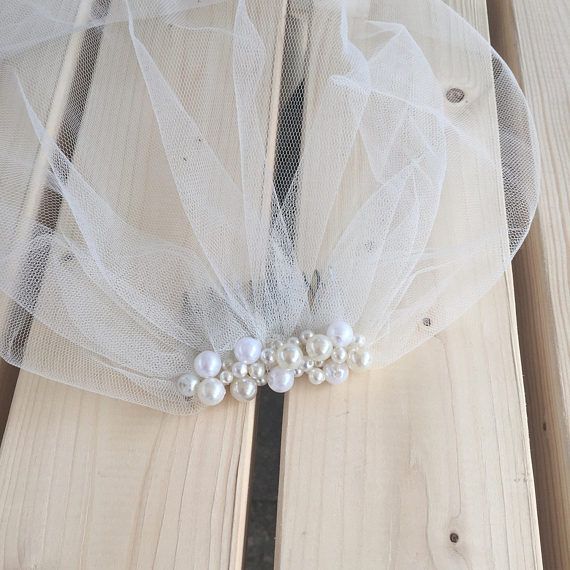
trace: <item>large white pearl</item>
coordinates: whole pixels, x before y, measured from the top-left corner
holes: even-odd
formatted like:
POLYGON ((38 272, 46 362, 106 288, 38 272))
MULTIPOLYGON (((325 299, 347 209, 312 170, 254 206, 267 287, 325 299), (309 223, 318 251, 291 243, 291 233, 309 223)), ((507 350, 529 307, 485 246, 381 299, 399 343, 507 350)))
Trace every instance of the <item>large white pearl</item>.
POLYGON ((230 391, 233 397, 237 400, 243 402, 250 401, 254 399, 256 395, 257 391, 257 385, 256 381, 248 377, 242 378, 235 379, 232 383, 230 387, 230 391))
POLYGON ((349 351, 348 360, 348 365, 350 369, 357 372, 366 370, 371 367, 372 361, 372 357, 371 353, 365 350, 359 349, 354 349, 349 351))
POLYGON ((251 337, 244 337, 237 342, 234 349, 234 353, 237 360, 245 363, 249 365, 253 363, 259 359, 263 348, 261 341, 258 340, 251 337))
POLYGON ((297 369, 303 364, 303 353, 299 346, 294 344, 288 344, 277 351, 277 362, 279 367, 287 369, 297 369))
POLYGON ((222 362, 220 356, 216 353, 212 351, 204 351, 197 355, 194 361, 194 372, 203 378, 210 378, 218 375, 222 366, 222 362))
POLYGON ((336 346, 345 347, 352 343, 354 337, 354 333, 352 327, 346 322, 341 320, 337 320, 330 324, 327 330, 327 335, 331 338, 333 342, 336 346))
POLYGON ((307 353, 310 358, 317 361, 324 361, 330 357, 333 349, 333 344, 331 340, 327 335, 317 334, 308 339, 306 346, 307 353))
POLYGON ((198 386, 196 393, 200 402, 206 406, 214 406, 220 403, 224 399, 226 392, 224 384, 218 378, 207 378, 202 380, 198 386))
POLYGON ((176 385, 179 392, 182 396, 187 397, 191 397, 195 395, 197 387, 200 382, 200 378, 192 373, 186 373, 179 376, 176 380, 176 385))
POLYGON ((340 364, 332 362, 328 362, 325 366, 324 371, 327 382, 331 384, 336 385, 341 384, 347 380, 349 376, 349 370, 347 364, 340 364))
POLYGON ((269 386, 274 392, 283 393, 289 391, 293 387, 295 379, 294 371, 277 367, 270 370, 267 377, 269 386))

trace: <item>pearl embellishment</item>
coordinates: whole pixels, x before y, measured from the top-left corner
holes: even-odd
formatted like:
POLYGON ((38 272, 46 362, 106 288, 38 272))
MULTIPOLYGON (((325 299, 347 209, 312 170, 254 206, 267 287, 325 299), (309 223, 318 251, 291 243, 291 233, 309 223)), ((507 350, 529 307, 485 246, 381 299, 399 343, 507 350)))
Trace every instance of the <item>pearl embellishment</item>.
POLYGON ((218 378, 206 378, 199 383, 197 390, 197 396, 201 403, 207 406, 214 406, 220 403, 224 399, 226 392, 224 384, 218 378))
POLYGON ((254 399, 256 395, 257 391, 257 385, 256 381, 247 377, 243 378, 237 379, 231 384, 230 391, 233 397, 237 400, 243 402, 250 401, 254 399))
POLYGON ((259 379, 263 378, 266 372, 266 368, 263 363, 258 361, 254 363, 249 366, 248 371, 250 376, 255 379, 259 379))
POLYGON ((295 379, 294 371, 278 367, 271 370, 268 375, 268 386, 274 391, 280 393, 284 393, 288 391, 293 387, 295 379))
POLYGON ((230 371, 226 370, 222 370, 222 371, 219 376, 220 382, 221 380, 224 385, 230 385, 234 379, 233 375, 230 371))
POLYGON ((326 379, 330 384, 337 385, 343 383, 348 379, 349 375, 349 370, 347 364, 339 364, 334 362, 330 362, 325 365, 324 370, 325 375, 326 379))
POLYGON ((211 378, 217 376, 221 369, 222 365, 221 359, 219 355, 212 351, 203 351, 194 359, 194 372, 203 378, 211 378))
POLYGON ((314 368, 308 372, 308 378, 310 383, 315 385, 319 385, 323 383, 326 379, 324 371, 320 368, 314 368))
POLYGON ((200 379, 195 374, 191 373, 186 373, 179 376, 176 380, 176 384, 179 391, 182 396, 187 397, 191 397, 195 395, 200 379))
POLYGON ((323 361, 330 357, 333 349, 333 341, 327 336, 322 334, 318 334, 313 336, 307 341, 306 350, 309 357, 314 360, 323 361))
POLYGON ((356 371, 362 371, 366 370, 371 367, 372 361, 372 356, 368 351, 360 349, 353 349, 349 351, 348 360, 348 365, 351 370, 356 371))
POLYGON ((248 367, 246 363, 242 362, 238 362, 234 363, 231 370, 234 377, 239 378, 244 378, 248 373, 248 367))
POLYGON ((327 330, 327 336, 331 338, 335 346, 345 347, 353 342, 354 334, 352 327, 347 323, 341 320, 337 320, 330 324, 327 330))
POLYGON ((237 360, 251 365, 259 359, 262 351, 262 342, 251 337, 245 337, 238 341, 234 349, 234 354, 237 360))
POLYGON ((294 344, 288 344, 277 351, 277 363, 281 368, 290 369, 297 369, 303 364, 303 353, 299 346, 294 344))
POLYGON ((220 355, 212 351, 203 351, 194 358, 194 370, 181 375, 174 379, 174 384, 181 396, 188 398, 196 398, 205 406, 215 406, 225 398, 227 385, 232 398, 240 402, 247 402, 255 399, 259 387, 267 385, 275 392, 284 393, 292 389, 296 379, 306 376, 311 384, 319 385, 325 382, 335 385, 343 383, 349 378, 350 372, 364 371, 372 366, 372 354, 365 349, 366 340, 362 335, 356 334, 348 323, 337 319, 327 327, 327 334, 316 334, 310 330, 304 330, 297 336, 291 336, 285 341, 277 338, 266 342, 265 348, 260 340, 250 337, 244 337, 237 341, 232 354, 222 360, 220 355))
POLYGON ((347 360, 348 354, 347 350, 343 347, 339 346, 336 346, 333 350, 331 354, 331 360, 336 363, 338 364, 342 364, 343 363, 347 360))

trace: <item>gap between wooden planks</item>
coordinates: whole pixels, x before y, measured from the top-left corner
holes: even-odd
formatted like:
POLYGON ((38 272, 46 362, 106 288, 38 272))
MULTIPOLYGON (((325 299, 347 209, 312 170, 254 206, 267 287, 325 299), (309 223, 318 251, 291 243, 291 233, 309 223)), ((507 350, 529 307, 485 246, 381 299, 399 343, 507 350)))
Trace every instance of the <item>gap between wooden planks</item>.
MULTIPOLYGON (((526 570, 542 568, 511 276, 509 272, 486 297, 446 331, 388 369, 326 391, 302 382, 286 397, 282 449, 276 565, 280 570, 309 569, 379 569, 409 570, 476 569, 526 570)), ((481 188, 497 189, 489 201, 489 215, 504 219, 503 208, 493 209, 502 195, 502 182, 466 159, 463 171, 453 173, 453 182, 477 180, 481 188)), ((487 17, 485 0, 454 0, 451 5, 487 36, 487 17)), ((449 58, 449 85, 477 89, 477 80, 453 52, 441 55, 449 58)), ((481 127, 494 134, 498 148, 495 101, 492 92, 472 110, 479 114, 481 127)), ((367 18, 370 1, 351 2, 356 17, 367 18)), ((311 83, 309 55, 306 95, 308 105, 315 88, 311 83)), ((419 4, 417 17, 429 27, 430 16, 419 4)), ((352 166, 356 179, 359 166, 357 161, 352 166)))
MULTIPOLYGON (((0 454, 0 565, 5 569, 28 568, 57 569, 94 568, 239 568, 242 564, 255 408, 229 400, 217 409, 195 417, 176 417, 54 383, 24 371, 20 374, 0 454)), ((103 33, 92 85, 86 105, 87 120, 83 121, 76 147, 76 158, 89 151, 89 127, 90 110, 105 98, 105 84, 121 81, 123 112, 117 115, 117 131, 108 133, 114 149, 133 143, 132 164, 147 164, 158 135, 133 58, 116 58, 116 51, 128 47, 119 45, 122 36, 103 33)), ((273 162, 286 4, 281 0, 274 0, 275 30, 267 30, 274 40, 273 64, 274 72, 267 138, 268 161, 273 162)), ((219 71, 214 100, 219 100, 231 82, 231 55, 212 48, 198 61, 181 61, 181 70, 200 82, 201 65, 219 71)), ((113 160, 114 168, 101 168, 99 186, 114 191, 138 186, 130 179, 137 170, 113 160)), ((232 22, 236 2, 227 2, 222 5, 201 8, 203 16, 209 9, 214 19, 232 22)), ((50 117, 60 117, 65 100, 66 80, 57 91, 50 117)), ((78 42, 71 42, 64 67, 77 65, 78 42)), ((144 172, 136 184, 144 188, 151 175, 144 172)), ((42 333, 35 325, 29 338, 42 333)), ((264 1, 256 4, 266 11, 270 6, 264 1)), ((114 198, 128 201, 130 197, 118 194, 114 198)), ((236 112, 229 104, 225 115, 236 112)), ((220 116, 220 124, 232 117, 220 116)))
POLYGON ((570 4, 557 0, 546 0, 539 3, 527 0, 489 0, 491 36, 496 48, 507 60, 523 85, 536 121, 541 146, 542 164, 541 199, 536 220, 528 239, 514 264, 515 286, 523 367, 529 412, 529 422, 543 556, 546 569, 570 569, 570 398, 568 387, 570 376, 570 295, 568 277, 570 204, 568 198, 570 171, 567 160, 570 153, 570 83, 568 77, 568 62, 570 58, 570 38, 566 27, 570 17, 570 4))

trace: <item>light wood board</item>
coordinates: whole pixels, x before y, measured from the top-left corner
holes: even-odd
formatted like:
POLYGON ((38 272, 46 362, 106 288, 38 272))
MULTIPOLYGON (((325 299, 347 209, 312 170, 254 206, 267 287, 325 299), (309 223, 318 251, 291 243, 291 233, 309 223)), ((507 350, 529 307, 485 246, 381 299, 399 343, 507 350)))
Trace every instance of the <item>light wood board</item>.
POLYGON ((569 79, 570 39, 566 24, 570 18, 570 4, 556 0, 548 0, 539 3, 526 0, 512 0, 506 3, 494 0, 490 3, 492 40, 499 51, 512 67, 523 86, 536 122, 541 148, 542 167, 541 196, 537 217, 528 239, 514 264, 515 286, 523 367, 528 406, 541 538, 545 568, 556 570, 570 567, 570 394, 568 384, 570 377, 570 299, 569 281, 570 203, 567 192, 570 185, 570 83, 569 79))
MULTIPOLYGON (((542 567, 511 276, 507 274, 491 292, 450 328, 386 370, 352 379, 342 386, 328 387, 299 383, 286 399, 282 450, 276 567, 282 570, 327 568, 390 569, 537 569, 542 567)), ((456 0, 452 5, 486 35, 487 19, 484 0, 456 0)), ((463 86, 464 73, 475 89, 477 80, 452 51, 441 55, 450 59, 448 84, 463 86)), ((497 133, 493 93, 472 111, 479 114, 480 128, 497 133)), ((464 171, 455 173, 457 185, 464 179, 489 185, 488 173, 466 160, 464 171)), ((489 216, 503 215, 496 200, 489 200, 489 216)), ((502 180, 491 180, 499 198, 502 194, 502 180)), ((306 91, 311 104, 310 62, 306 91)))
MULTIPOLYGON (((229 401, 212 412, 190 417, 176 417, 86 392, 24 372, 20 374, 0 454, 0 566, 7 569, 146 568, 240 568, 243 556, 255 406, 229 401)), ((88 115, 92 105, 104 105, 107 81, 120 86, 122 107, 111 109, 118 128, 107 133, 111 153, 130 147, 133 151, 124 162, 112 161, 93 175, 102 188, 117 193, 108 197, 124 204, 132 198, 122 189, 160 185, 157 171, 133 168, 152 163, 152 145, 157 143, 157 131, 149 109, 148 98, 133 59, 115 57, 126 35, 104 32, 86 110, 88 115)), ((224 97, 220 90, 230 88, 232 74, 227 53, 218 53, 213 45, 200 61, 184 59, 180 72, 190 73, 199 82, 202 63, 216 92, 211 101, 224 97), (212 78, 212 69, 219 75, 217 81, 212 78)), ((274 54, 268 53, 275 68, 273 92, 278 94, 285 5, 279 0, 275 2, 274 54)), ((267 132, 269 160, 274 151, 278 97, 272 97, 267 132)), ((236 3, 200 8, 206 22, 208 9, 217 17, 232 22, 236 3)), ((80 161, 82 152, 89 152, 89 121, 83 121, 74 159, 80 161)), ((224 114, 217 109, 220 119, 220 140, 225 141, 223 123, 235 110, 228 107, 224 114)), ((61 116, 62 101, 54 101, 53 116, 61 116)), ((162 203, 148 203, 149 208, 169 206, 162 203)), ((29 338, 41 333, 33 329, 29 338)), ((168 42, 168 35, 156 36, 168 42)))

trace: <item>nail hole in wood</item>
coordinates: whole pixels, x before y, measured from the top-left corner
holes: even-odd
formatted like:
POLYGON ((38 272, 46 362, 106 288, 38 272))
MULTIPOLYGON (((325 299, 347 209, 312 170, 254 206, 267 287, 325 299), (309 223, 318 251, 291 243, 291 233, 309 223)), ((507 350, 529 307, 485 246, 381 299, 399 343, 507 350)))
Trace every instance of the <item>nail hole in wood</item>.
POLYGON ((450 534, 450 541, 455 544, 456 543, 459 541, 459 537, 458 534, 453 532, 453 533, 450 534))
POLYGON ((447 91, 446 96, 447 100, 451 103, 458 103, 462 101, 465 97, 465 92, 462 90, 458 88, 451 88, 447 91))

